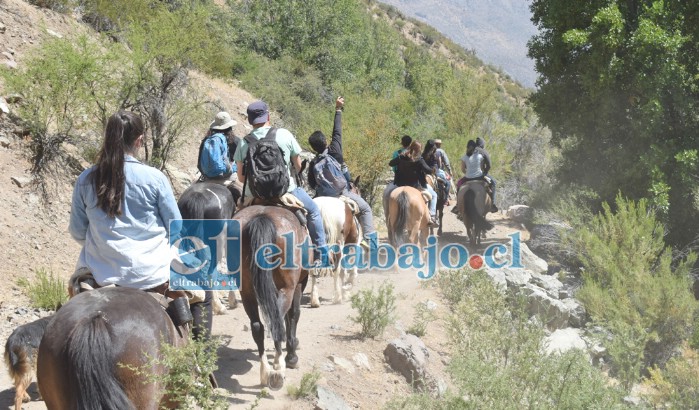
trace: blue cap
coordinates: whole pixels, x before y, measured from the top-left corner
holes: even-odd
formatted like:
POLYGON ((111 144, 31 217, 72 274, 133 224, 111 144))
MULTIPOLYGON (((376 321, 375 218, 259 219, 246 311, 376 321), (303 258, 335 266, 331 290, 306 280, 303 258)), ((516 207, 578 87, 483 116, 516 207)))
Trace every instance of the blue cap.
POLYGON ((247 107, 247 112, 248 120, 251 125, 257 125, 266 123, 269 119, 269 109, 266 103, 260 100, 252 103, 247 107))

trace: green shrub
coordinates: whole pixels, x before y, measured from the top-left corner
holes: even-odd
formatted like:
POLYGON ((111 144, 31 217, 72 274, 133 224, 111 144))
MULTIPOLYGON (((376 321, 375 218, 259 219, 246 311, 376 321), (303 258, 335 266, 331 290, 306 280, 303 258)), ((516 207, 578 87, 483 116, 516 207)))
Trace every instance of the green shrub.
POLYGON ((288 394, 295 400, 302 398, 308 398, 312 397, 316 394, 317 390, 317 383, 321 376, 321 373, 314 368, 312 371, 304 374, 300 382, 299 386, 289 386, 287 389, 288 394))
POLYGON ((209 375, 216 371, 218 356, 216 352, 218 345, 218 338, 214 337, 208 340, 190 340, 186 346, 175 347, 162 340, 160 357, 148 357, 147 363, 140 367, 118 363, 120 367, 126 368, 138 375, 145 377, 148 383, 156 383, 166 386, 166 392, 171 402, 180 403, 178 408, 189 409, 217 410, 228 409, 228 403, 226 399, 214 391, 209 380, 209 375), (149 369, 166 367, 170 371, 164 375, 153 375, 149 369))
POLYGON ((57 275, 50 271, 50 273, 43 269, 36 270, 35 278, 31 281, 26 278, 19 278, 18 283, 25 291, 30 300, 32 305, 36 308, 52 310, 56 310, 62 306, 68 299, 67 286, 65 282, 57 275))
POLYGON ((658 408, 688 409, 695 408, 699 402, 699 354, 696 350, 689 348, 685 348, 681 356, 670 359, 667 364, 665 370, 655 369, 651 369, 649 382, 654 390, 647 396, 651 403, 658 408))
POLYGON ((361 324, 361 335, 364 337, 376 337, 382 334, 388 325, 395 320, 394 315, 396 307, 396 299, 394 293, 394 288, 392 284, 384 282, 375 293, 374 288, 363 290, 352 296, 351 301, 351 307, 357 310, 358 316, 350 318, 356 323, 361 324))
POLYGON ((586 353, 576 350, 548 356, 543 353, 543 341, 544 329, 539 325, 529 321, 524 304, 515 298, 511 304, 487 275, 481 271, 469 273, 462 271, 442 275, 440 287, 443 293, 449 288, 449 280, 454 279, 454 287, 459 289, 461 296, 452 298, 450 312, 446 319, 451 349, 451 361, 448 368, 455 389, 439 399, 422 394, 395 399, 388 404, 387 408, 429 409, 496 408, 500 409, 515 408, 555 409, 562 408, 613 408, 622 406, 623 392, 613 387, 598 369, 591 365, 586 353))
POLYGON ((583 286, 577 295, 594 321, 612 331, 612 338, 602 342, 607 345, 612 361, 612 369, 627 387, 637 381, 643 369, 658 366, 662 367, 678 348, 691 334, 697 304, 690 290, 689 272, 696 259, 692 253, 683 261, 673 264, 671 251, 664 246, 663 227, 648 208, 645 199, 638 202, 625 200, 619 196, 616 201, 616 212, 612 212, 608 203, 603 206, 603 212, 586 225, 578 228, 572 240, 584 267, 583 286))
POLYGON ((435 316, 427 307, 427 305, 424 301, 415 305, 415 310, 414 314, 413 323, 407 330, 406 332, 414 335, 420 337, 424 336, 426 333, 427 325, 434 320, 435 316))

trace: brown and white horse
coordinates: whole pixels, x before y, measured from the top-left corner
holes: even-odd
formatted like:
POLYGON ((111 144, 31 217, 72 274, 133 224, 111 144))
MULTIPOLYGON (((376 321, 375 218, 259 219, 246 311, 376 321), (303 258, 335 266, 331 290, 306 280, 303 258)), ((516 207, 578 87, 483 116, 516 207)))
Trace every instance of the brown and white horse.
POLYGON ((326 236, 326 242, 329 246, 336 245, 339 251, 334 253, 334 268, 316 269, 317 274, 311 274, 311 307, 319 307, 320 303, 318 293, 317 280, 321 273, 331 271, 334 282, 334 295, 331 303, 341 303, 349 298, 349 290, 355 286, 358 273, 358 269, 356 265, 352 268, 352 272, 349 276, 347 269, 342 269, 343 247, 348 244, 359 244, 362 237, 361 228, 349 205, 339 198, 331 197, 317 197, 313 200, 319 207, 323 222, 326 236))
MULTIPOLYGON (((264 206, 257 205, 244 208, 234 215, 234 219, 240 221, 241 233, 241 283, 240 290, 242 302, 250 321, 253 338, 257 345, 260 362, 260 384, 268 386, 273 390, 279 390, 284 384, 284 372, 286 367, 294 368, 298 365, 296 332, 300 313, 301 296, 308 280, 308 271, 302 268, 302 255, 301 248, 297 246, 289 250, 283 235, 291 233, 295 236, 295 243, 300 244, 307 238, 308 234, 291 211, 277 206, 264 206), (270 263, 280 262, 275 268, 257 263, 256 254, 263 246, 271 244, 275 245, 282 251, 270 263), (265 324, 271 334, 275 350, 274 369, 271 369, 265 356, 264 339, 265 324), (280 360, 282 353, 281 343, 286 333, 286 355, 284 362, 280 360), (286 269, 286 255, 293 256, 295 267, 286 269), (260 318, 261 312, 264 319, 264 325, 260 318)), ((309 248, 308 261, 313 259, 309 248)))

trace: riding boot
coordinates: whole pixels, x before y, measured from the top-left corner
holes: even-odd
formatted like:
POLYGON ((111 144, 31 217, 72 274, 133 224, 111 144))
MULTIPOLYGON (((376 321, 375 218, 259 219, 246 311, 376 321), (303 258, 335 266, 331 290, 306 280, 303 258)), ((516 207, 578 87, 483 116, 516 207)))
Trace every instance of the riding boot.
POLYGON ((307 219, 305 213, 300 209, 298 209, 294 212, 302 227, 307 227, 307 219))
POLYGON ((187 325, 193 323, 193 317, 191 311, 189 307, 188 298, 185 296, 181 296, 176 298, 169 302, 166 311, 175 325, 178 327, 187 325))

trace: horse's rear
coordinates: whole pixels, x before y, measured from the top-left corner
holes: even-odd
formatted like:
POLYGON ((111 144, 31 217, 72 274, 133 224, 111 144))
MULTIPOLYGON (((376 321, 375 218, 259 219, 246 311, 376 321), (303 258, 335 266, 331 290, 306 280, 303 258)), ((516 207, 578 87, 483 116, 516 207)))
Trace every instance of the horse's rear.
POLYGON ((492 228, 493 224, 486 220, 486 215, 491 207, 491 201, 486 189, 485 182, 480 180, 467 181, 458 191, 457 200, 457 205, 459 214, 464 222, 470 242, 474 245, 480 243, 482 233, 492 228))
POLYGON ((389 241, 393 246, 397 247, 405 243, 421 244, 425 245, 428 234, 428 229, 430 217, 428 207, 424 200, 421 192, 413 187, 405 186, 394 189, 389 196, 387 225, 388 231, 389 241))
POLYGON ((188 335, 180 336, 164 310, 152 296, 142 291, 120 287, 109 287, 82 293, 74 297, 57 312, 54 319, 47 328, 39 348, 37 363, 37 382, 43 398, 48 409, 88 409, 92 410, 109 409, 157 409, 177 404, 169 403, 165 394, 165 386, 153 381, 150 376, 164 375, 167 370, 161 366, 154 366, 150 358, 160 358, 161 343, 178 346, 186 343, 188 335), (131 369, 141 370, 140 374, 131 369))
POLYGON ((213 182, 196 182, 190 186, 183 192, 178 201, 178 207, 182 215, 183 219, 227 219, 231 218, 236 208, 236 200, 231 190, 225 186, 221 184, 213 182))
MULTIPOLYGON (((298 365, 296 329, 300 314, 300 306, 301 296, 308 279, 308 271, 302 268, 302 253, 299 245, 288 251, 284 235, 293 234, 295 246, 301 243, 309 237, 292 211, 276 206, 249 206, 238 212, 233 218, 241 222, 241 298, 246 312, 250 320, 253 338, 258 347, 258 354, 261 362, 260 373, 261 384, 275 390, 281 389, 284 382, 284 371, 286 367, 294 368, 298 365), (264 338, 265 324, 271 334, 275 348, 274 370, 272 370, 265 357, 264 338), (276 245, 281 251, 280 255, 267 258, 266 264, 259 264, 255 259, 256 254, 262 247, 271 244, 276 245), (282 353, 281 343, 285 336, 287 354, 284 361, 280 360, 282 353), (293 257, 293 261, 288 260, 286 256, 293 257), (260 318, 260 312, 264 320, 264 325, 260 318), (279 265, 273 266, 279 260, 279 265), (294 267, 288 267, 293 262, 294 267)), ((310 250, 305 256, 307 261, 313 260, 310 250)))
POLYGON ((321 272, 333 271, 334 289, 333 303, 341 303, 349 297, 348 291, 356 284, 356 278, 358 274, 358 270, 356 266, 352 269, 352 274, 348 278, 347 268, 342 272, 341 264, 345 244, 359 244, 362 236, 361 229, 349 205, 339 198, 322 196, 313 198, 320 210, 326 235, 326 241, 328 245, 338 245, 338 251, 334 253, 334 268, 319 269, 312 275, 311 286, 311 307, 319 307, 320 303, 318 295, 317 278, 321 272))

